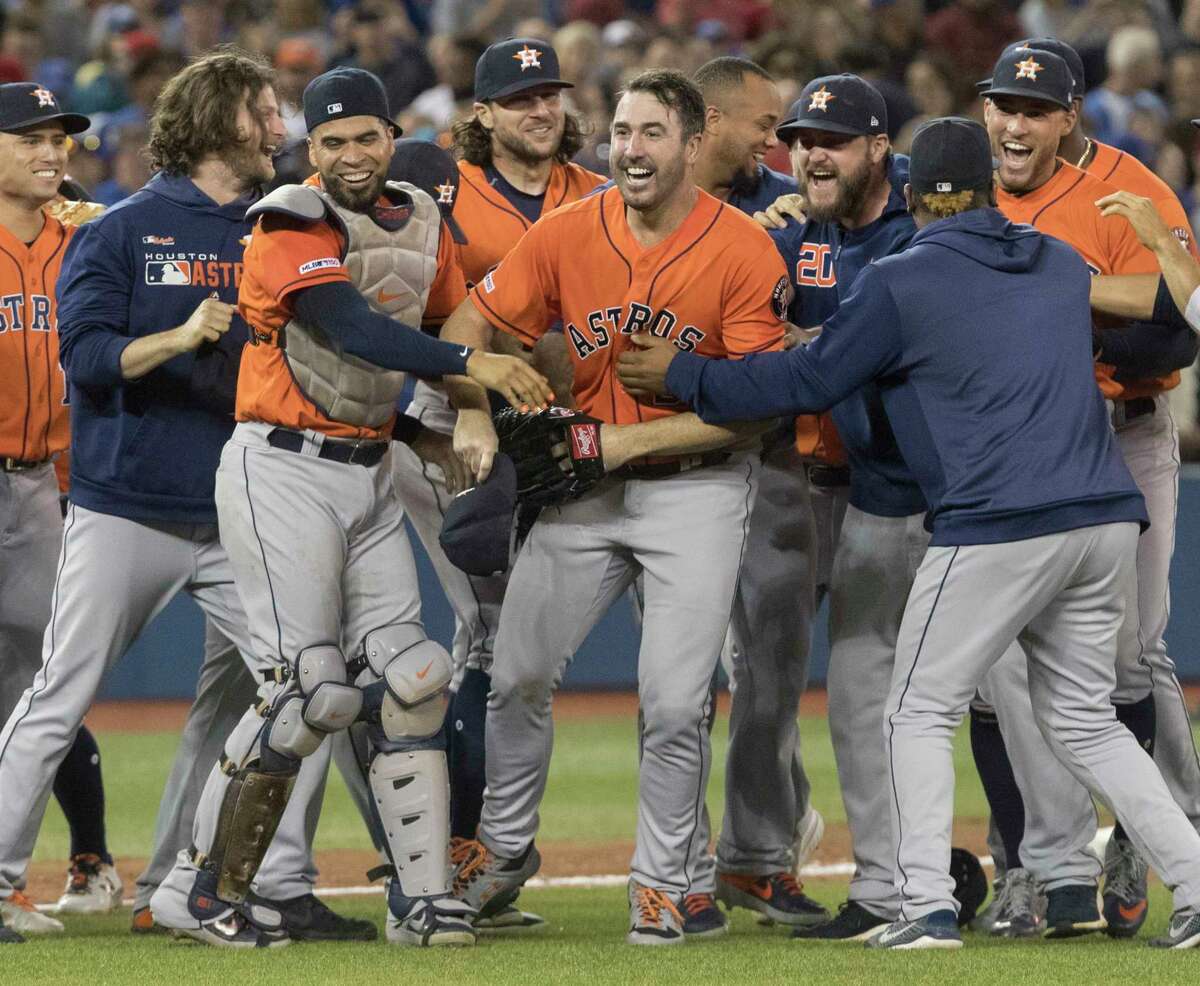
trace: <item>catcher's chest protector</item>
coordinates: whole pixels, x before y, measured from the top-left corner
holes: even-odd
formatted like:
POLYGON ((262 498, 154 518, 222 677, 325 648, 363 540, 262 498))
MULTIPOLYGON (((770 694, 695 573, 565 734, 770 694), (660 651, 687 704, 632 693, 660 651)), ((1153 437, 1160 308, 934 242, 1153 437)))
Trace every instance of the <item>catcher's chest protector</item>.
MULTIPOLYGON (((319 218, 322 214, 345 233, 346 245, 343 261, 353 285, 376 311, 418 329, 437 270, 441 215, 432 197, 407 182, 387 182, 391 198, 400 203, 391 213, 398 228, 386 229, 369 216, 342 208, 324 191, 312 186, 284 186, 258 203, 251 212, 278 211, 295 216, 319 218)), ((329 418, 357 426, 379 427, 389 419, 404 385, 405 373, 383 369, 332 348, 324 333, 293 318, 282 333, 286 358, 300 390, 329 418)))

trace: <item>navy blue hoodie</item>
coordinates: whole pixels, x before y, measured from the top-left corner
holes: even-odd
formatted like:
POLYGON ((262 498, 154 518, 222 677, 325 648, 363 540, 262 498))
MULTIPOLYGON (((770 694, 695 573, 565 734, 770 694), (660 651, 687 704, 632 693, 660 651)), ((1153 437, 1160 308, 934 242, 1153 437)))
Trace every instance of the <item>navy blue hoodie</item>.
MULTIPOLYGON (((195 389, 207 357, 189 353, 171 359, 138 380, 126 381, 120 371, 121 353, 132 340, 177 327, 213 292, 223 301, 236 305, 244 242, 251 229, 243 219, 250 197, 220 207, 188 178, 158 174, 139 191, 78 231, 68 250, 57 285, 61 362, 68 376, 71 411, 71 501, 91 510, 143 521, 215 523, 214 478, 220 452, 234 425, 232 415, 203 405, 195 389)), ((244 338, 245 328, 235 316, 236 331, 244 338)))
POLYGON ((808 348, 721 362, 680 352, 667 375, 667 388, 711 423, 823 411, 874 378, 899 446, 930 506, 926 521, 936 545, 1010 542, 1087 526, 1126 521, 1148 524, 1144 503, 1116 447, 1105 404, 1093 379, 1088 268, 1074 249, 1027 226, 1011 224, 995 209, 980 209, 932 223, 916 234, 908 250, 866 266, 817 341, 808 348))

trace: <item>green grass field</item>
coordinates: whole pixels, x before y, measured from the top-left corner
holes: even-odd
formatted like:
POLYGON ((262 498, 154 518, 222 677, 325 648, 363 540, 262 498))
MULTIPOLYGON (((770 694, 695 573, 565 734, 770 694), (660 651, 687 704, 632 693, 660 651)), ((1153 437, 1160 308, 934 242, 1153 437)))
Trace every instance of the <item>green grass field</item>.
MULTIPOLYGON (((523 937, 484 938, 474 950, 430 951, 389 947, 381 940, 371 944, 299 945, 265 954, 233 954, 156 936, 145 940, 128 935, 128 910, 101 918, 67 918, 68 932, 3 950, 0 984, 192 984, 259 982, 288 984, 381 983, 396 975, 413 984, 521 984, 563 982, 681 983, 773 983, 799 979, 824 983, 864 983, 879 975, 907 984, 1168 982, 1198 975, 1200 955, 1155 952, 1144 941, 1164 928, 1171 908, 1168 893, 1155 883, 1151 897, 1151 916, 1139 940, 1120 943, 1098 936, 1067 942, 1002 943, 967 935, 967 948, 957 953, 874 954, 858 946, 819 946, 791 941, 782 929, 759 927, 746 912, 735 912, 729 937, 663 950, 630 948, 621 942, 627 916, 622 889, 532 889, 522 894, 523 905, 546 916, 551 926, 523 937)), ((633 837, 636 756, 634 723, 623 717, 561 722, 539 844, 569 841, 579 850, 633 837)), ((107 788, 110 848, 119 858, 148 855, 155 811, 177 736, 106 733, 100 736, 107 788)), ((822 719, 802 719, 805 759, 817 805, 830 823, 843 820, 829 738, 822 719)), ((369 841, 337 775, 329 785, 317 849, 369 849, 369 841)), ((956 749, 960 781, 956 808, 961 819, 982 819, 986 811, 963 734, 956 749)), ((56 807, 51 807, 34 859, 60 861, 67 853, 66 828, 56 807)), ((333 905, 347 913, 382 921, 382 896, 338 897, 333 905)), ((715 760, 709 803, 714 819, 720 819, 724 722, 714 734, 715 760)), ((844 898, 845 880, 813 880, 807 890, 833 909, 844 898)))

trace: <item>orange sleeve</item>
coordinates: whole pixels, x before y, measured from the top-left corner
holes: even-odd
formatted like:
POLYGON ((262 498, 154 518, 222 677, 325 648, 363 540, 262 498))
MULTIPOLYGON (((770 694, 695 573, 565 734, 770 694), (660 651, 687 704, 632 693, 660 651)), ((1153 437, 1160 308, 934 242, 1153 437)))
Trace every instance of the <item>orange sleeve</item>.
POLYGON ((533 225, 504 258, 500 264, 471 289, 469 296, 482 315, 497 328, 510 333, 530 346, 545 333, 549 326, 561 318, 561 303, 556 251, 550 242, 552 235, 560 240, 564 232, 557 224, 543 220, 533 225), (554 226, 554 234, 546 231, 554 226))
POLYGON ((280 216, 265 216, 255 230, 244 258, 245 268, 252 268, 255 281, 275 302, 282 302, 286 296, 298 290, 318 284, 349 280, 349 275, 342 261, 342 245, 340 237, 330 225, 324 222, 302 223, 280 216))
POLYGON ((466 286, 458 252, 449 229, 443 221, 439 241, 436 275, 428 296, 422 321, 424 325, 438 327, 446 320, 466 297, 466 286))
POLYGON ((1100 219, 1103 228, 1101 235, 1107 237, 1107 255, 1111 260, 1113 274, 1130 274, 1159 273, 1160 266, 1154 254, 1139 241, 1131 225, 1118 217, 1106 217, 1100 219))
POLYGON ((727 287, 721 327, 724 346, 730 357, 782 349, 787 309, 792 289, 783 260, 770 239, 764 236, 766 247, 757 255, 746 259, 734 269, 727 287))

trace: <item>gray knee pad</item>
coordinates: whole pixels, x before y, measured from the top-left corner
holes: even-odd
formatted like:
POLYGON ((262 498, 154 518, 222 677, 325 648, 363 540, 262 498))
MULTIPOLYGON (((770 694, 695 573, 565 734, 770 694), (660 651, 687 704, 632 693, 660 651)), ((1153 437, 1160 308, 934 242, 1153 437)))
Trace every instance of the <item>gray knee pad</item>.
POLYGON ((364 640, 364 652, 372 672, 383 680, 386 687, 379 713, 380 727, 389 740, 423 739, 435 735, 441 727, 444 711, 441 699, 452 676, 452 661, 445 649, 435 642, 420 636, 420 630, 409 623, 384 627, 369 633, 364 640))
POLYGON ((407 897, 422 897, 449 892, 449 784, 445 753, 441 750, 411 749, 404 752, 377 752, 373 755, 369 771, 370 786, 402 892, 407 897))
POLYGON ((346 662, 340 649, 331 645, 316 645, 301 650, 295 663, 294 676, 304 698, 303 717, 307 724, 324 733, 331 733, 347 727, 358 718, 362 703, 362 692, 347 681, 346 662))

